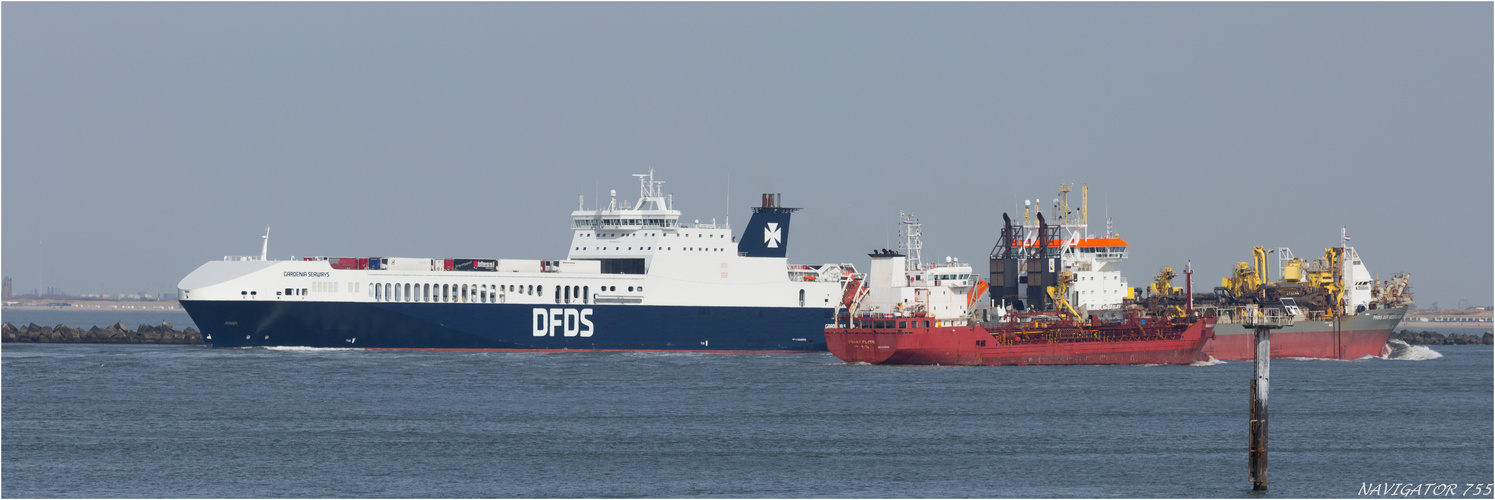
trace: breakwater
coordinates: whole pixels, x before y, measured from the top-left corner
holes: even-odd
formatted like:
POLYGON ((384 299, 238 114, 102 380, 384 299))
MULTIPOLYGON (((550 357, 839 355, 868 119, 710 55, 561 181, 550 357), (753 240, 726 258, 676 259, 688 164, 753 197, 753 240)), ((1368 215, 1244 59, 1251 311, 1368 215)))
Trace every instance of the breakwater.
POLYGON ((43 326, 33 323, 19 328, 8 322, 0 324, 0 341, 8 342, 59 343, 103 343, 126 344, 203 344, 202 334, 191 327, 181 330, 175 330, 170 322, 164 322, 159 325, 140 325, 133 331, 121 321, 104 328, 96 326, 88 329, 69 327, 64 324, 52 326, 43 326))
POLYGON ((1491 345, 1495 340, 1495 336, 1488 330, 1482 336, 1460 333, 1452 333, 1445 335, 1432 331, 1414 331, 1405 329, 1393 333, 1390 338, 1402 340, 1410 345, 1491 345))

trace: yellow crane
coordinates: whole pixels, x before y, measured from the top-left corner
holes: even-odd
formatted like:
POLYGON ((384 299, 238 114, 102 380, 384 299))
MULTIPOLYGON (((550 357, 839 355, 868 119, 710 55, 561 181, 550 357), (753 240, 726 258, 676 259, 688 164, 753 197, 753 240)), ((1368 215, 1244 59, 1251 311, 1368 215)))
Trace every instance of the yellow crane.
POLYGON ((1058 306, 1059 310, 1068 312, 1077 320, 1084 320, 1083 316, 1072 307, 1071 303, 1067 300, 1069 287, 1074 281, 1073 273, 1066 271, 1059 274, 1059 281, 1056 286, 1052 286, 1046 287, 1046 291, 1051 300, 1058 306))
POLYGON ((1237 262, 1232 275, 1221 279, 1221 286, 1229 290, 1235 297, 1243 297, 1255 294, 1260 287, 1267 283, 1267 255, 1273 251, 1261 246, 1257 246, 1252 248, 1253 254, 1252 262, 1237 262))
POLYGON ((1154 283, 1150 284, 1148 290, 1152 296, 1171 296, 1182 292, 1182 287, 1175 287, 1171 285, 1171 280, 1177 276, 1171 267, 1162 267, 1156 276, 1154 283))

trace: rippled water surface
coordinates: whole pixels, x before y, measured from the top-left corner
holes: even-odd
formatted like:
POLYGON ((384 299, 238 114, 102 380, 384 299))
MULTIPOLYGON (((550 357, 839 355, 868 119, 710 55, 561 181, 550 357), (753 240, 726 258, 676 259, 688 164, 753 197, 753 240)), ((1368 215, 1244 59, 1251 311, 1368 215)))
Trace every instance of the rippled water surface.
MULTIPOLYGON (((1045 367, 909 367, 846 365, 828 354, 723 355, 604 353, 552 354, 282 349, 216 350, 193 346, 4 344, 3 351, 3 479, 0 494, 10 497, 1252 497, 1246 471, 1247 390, 1252 364, 1230 361, 1199 366, 1045 367)), ((1269 493, 1273 497, 1352 497, 1368 482, 1490 482, 1492 473, 1492 352, 1489 346, 1414 347, 1407 360, 1273 360, 1269 493)))

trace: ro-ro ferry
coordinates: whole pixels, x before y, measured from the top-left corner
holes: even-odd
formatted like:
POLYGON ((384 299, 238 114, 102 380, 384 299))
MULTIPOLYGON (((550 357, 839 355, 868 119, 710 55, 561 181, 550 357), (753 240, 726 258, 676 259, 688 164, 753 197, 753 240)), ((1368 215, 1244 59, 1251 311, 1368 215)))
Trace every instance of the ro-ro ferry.
POLYGON ((523 350, 529 351, 622 350, 730 352, 826 350, 823 330, 842 295, 842 276, 855 272, 850 265, 789 265, 786 258, 793 208, 782 207, 779 196, 765 193, 739 240, 727 225, 684 223, 652 172, 638 175, 641 193, 634 204, 618 203, 615 190, 608 205, 571 212, 573 235, 566 259, 446 259, 390 257, 348 258, 315 257, 286 261, 242 257, 206 262, 178 283, 180 301, 212 347, 294 346, 411 349, 523 350))

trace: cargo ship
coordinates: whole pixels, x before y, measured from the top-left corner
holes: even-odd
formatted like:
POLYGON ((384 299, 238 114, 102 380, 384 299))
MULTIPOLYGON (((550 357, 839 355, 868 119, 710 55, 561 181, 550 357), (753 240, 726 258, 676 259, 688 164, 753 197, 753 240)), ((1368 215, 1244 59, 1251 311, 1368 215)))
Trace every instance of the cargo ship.
POLYGON ((1104 238, 1086 238, 1085 223, 1049 226, 1039 210, 1033 212, 1038 224, 1015 226, 1005 213, 1002 237, 992 255, 992 285, 973 276, 970 265, 948 257, 944 265, 922 263, 919 221, 910 217, 903 218, 904 251, 882 250, 868 254, 872 261, 864 282, 855 281, 843 298, 845 313, 838 311, 836 324, 826 329, 828 349, 842 361, 878 364, 1010 365, 1139 364, 1185 364, 1208 359, 1200 350, 1212 334, 1212 317, 1145 318, 1139 309, 1122 309, 1125 284, 1113 265, 1122 258, 1126 243, 1108 233, 1104 238))
POLYGON ((1171 285, 1172 271, 1165 267, 1137 302, 1152 310, 1176 308, 1189 299, 1201 313, 1217 316, 1216 336, 1203 351, 1219 359, 1254 360, 1254 331, 1241 324, 1251 307, 1280 308, 1293 317, 1293 325, 1271 332, 1271 357, 1276 358, 1317 358, 1351 360, 1390 354, 1388 339, 1401 320, 1413 298, 1408 273, 1393 274, 1389 280, 1379 280, 1367 270, 1342 227, 1340 247, 1325 248, 1323 256, 1311 261, 1295 257, 1289 248, 1253 247, 1253 262, 1240 262, 1212 293, 1196 293, 1171 285), (1268 259, 1276 253, 1279 281, 1270 281, 1268 259))
POLYGON ((573 236, 565 259, 350 257, 310 257, 297 260, 267 260, 268 230, 259 257, 228 257, 203 264, 180 281, 177 295, 211 347, 303 346, 384 349, 433 349, 555 351, 592 350, 732 352, 825 351, 823 331, 843 293, 844 277, 856 274, 851 264, 789 265, 786 258, 793 208, 783 207, 780 194, 764 194, 739 239, 727 224, 684 222, 652 170, 638 176, 640 191, 637 202, 619 201, 614 190, 609 201, 587 210, 583 198, 571 215, 573 236))

